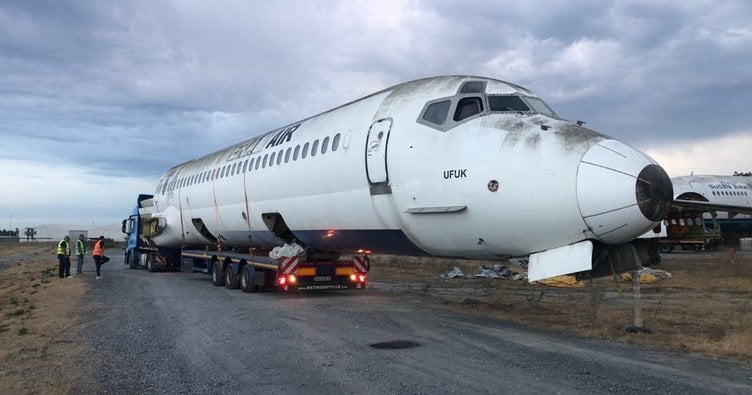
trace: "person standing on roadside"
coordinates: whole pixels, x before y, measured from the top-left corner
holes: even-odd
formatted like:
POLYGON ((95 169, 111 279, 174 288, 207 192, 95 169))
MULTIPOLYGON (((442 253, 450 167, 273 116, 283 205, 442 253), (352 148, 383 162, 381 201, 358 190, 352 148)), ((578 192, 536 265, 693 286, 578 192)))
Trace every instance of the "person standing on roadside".
POLYGON ((59 263, 59 278, 63 278, 70 277, 70 243, 70 237, 66 235, 63 239, 58 243, 56 252, 59 263))
POLYGON ((109 261, 109 258, 104 255, 104 236, 100 236, 94 246, 92 253, 93 258, 95 262, 96 268, 96 275, 97 275, 96 279, 101 279, 100 269, 101 265, 109 261))
POLYGON ((86 246, 84 234, 80 234, 78 239, 76 242, 76 248, 75 252, 77 260, 77 268, 76 275, 82 275, 82 269, 84 261, 84 257, 86 252, 86 246))

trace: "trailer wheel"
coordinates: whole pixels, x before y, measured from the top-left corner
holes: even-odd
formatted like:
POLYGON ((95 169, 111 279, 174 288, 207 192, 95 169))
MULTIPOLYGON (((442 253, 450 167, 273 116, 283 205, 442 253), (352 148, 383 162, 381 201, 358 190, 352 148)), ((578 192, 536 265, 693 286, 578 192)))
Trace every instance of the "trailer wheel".
POLYGON ((149 253, 146 258, 146 268, 148 272, 154 272, 155 270, 153 263, 153 254, 149 253))
POLYGON ((240 281, 239 277, 233 270, 231 265, 227 265, 225 271, 225 287, 228 289, 238 289, 240 281))
POLYGON ((258 286, 254 282, 254 268, 247 265, 242 267, 240 278, 240 287, 242 291, 248 293, 255 292, 258 290, 258 286))
POLYGON ((213 263, 212 268, 212 284, 215 286, 220 286, 224 285, 224 277, 222 272, 221 271, 221 265, 218 261, 213 263))
POLYGON ((674 245, 672 244, 661 244, 660 247, 660 252, 663 253, 670 253, 673 251, 674 247, 674 245))

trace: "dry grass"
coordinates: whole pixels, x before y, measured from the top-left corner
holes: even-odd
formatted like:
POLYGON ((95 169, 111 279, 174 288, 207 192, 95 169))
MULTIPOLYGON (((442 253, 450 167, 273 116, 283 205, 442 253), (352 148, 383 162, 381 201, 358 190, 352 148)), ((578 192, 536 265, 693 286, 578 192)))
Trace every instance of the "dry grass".
MULTIPOLYGON (((36 392, 67 393, 76 392, 76 383, 83 373, 78 368, 86 349, 80 344, 81 334, 75 329, 79 323, 77 306, 86 290, 83 279, 58 279, 57 274, 57 261, 53 254, 53 247, 48 246, 42 255, 29 255, 14 265, 0 272, 0 347, 0 394, 36 392)), ((39 249, 40 245, 22 245, 0 248, 0 260, 39 249)))
POLYGON ((13 256, 35 250, 45 246, 52 245, 49 243, 4 243, 0 245, 0 257, 6 257, 13 256))
POLYGON ((752 258, 737 258, 733 263, 727 259, 669 259, 661 268, 672 273, 674 277, 658 284, 642 285, 644 306, 643 313, 646 323, 654 332, 649 335, 629 334, 624 329, 632 323, 633 309, 630 283, 606 278, 596 279, 579 289, 565 289, 534 285, 519 281, 475 279, 440 279, 438 274, 458 265, 467 273, 476 272, 478 265, 489 263, 431 258, 401 258, 385 256, 373 258, 370 277, 377 287, 423 295, 438 306, 458 311, 504 319, 532 326, 568 330, 584 335, 736 358, 744 360, 752 360, 752 258))

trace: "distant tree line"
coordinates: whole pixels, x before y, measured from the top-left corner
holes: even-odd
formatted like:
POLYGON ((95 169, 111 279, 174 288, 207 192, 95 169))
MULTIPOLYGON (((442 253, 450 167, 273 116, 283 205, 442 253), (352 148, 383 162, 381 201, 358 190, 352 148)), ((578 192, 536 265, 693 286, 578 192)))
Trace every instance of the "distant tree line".
POLYGON ((752 171, 745 172, 735 171, 733 174, 733 176, 752 176, 752 171))

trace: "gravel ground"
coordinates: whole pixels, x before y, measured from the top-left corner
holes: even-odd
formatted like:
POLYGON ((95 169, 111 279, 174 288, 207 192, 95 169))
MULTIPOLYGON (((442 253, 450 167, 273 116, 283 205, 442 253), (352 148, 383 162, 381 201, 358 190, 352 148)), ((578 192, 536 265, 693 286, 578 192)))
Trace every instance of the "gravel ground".
POLYGON ((82 392, 135 393, 312 393, 475 393, 479 392, 568 393, 660 392, 665 393, 752 393, 752 370, 750 365, 669 352, 603 340, 581 338, 559 332, 531 329, 500 321, 478 318, 430 308, 417 298, 376 290, 294 294, 263 293, 253 294, 212 286, 208 275, 181 273, 151 273, 129 270, 118 257, 103 267, 103 280, 86 279, 93 284, 86 298, 92 302, 84 332, 92 352, 86 368, 94 378, 82 385, 82 392), (372 344, 392 341, 385 346, 412 346, 404 349, 374 348, 372 344))

